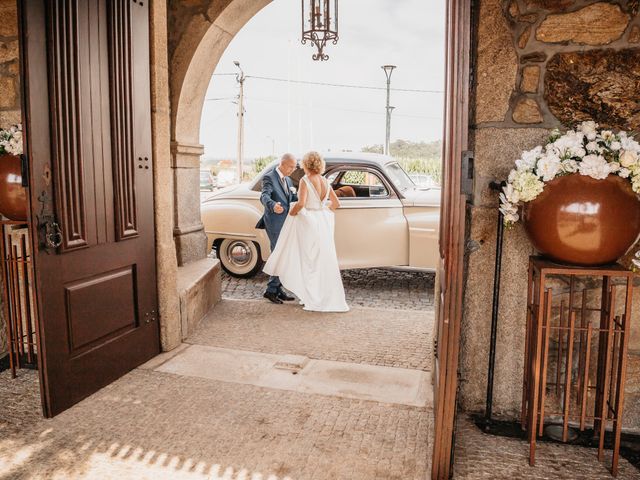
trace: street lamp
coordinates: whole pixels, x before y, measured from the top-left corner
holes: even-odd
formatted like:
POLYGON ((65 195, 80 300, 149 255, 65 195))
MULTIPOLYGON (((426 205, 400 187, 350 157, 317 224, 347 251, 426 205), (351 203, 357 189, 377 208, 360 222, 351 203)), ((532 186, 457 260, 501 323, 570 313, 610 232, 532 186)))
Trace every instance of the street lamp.
POLYGON ((329 59, 329 56, 325 54, 323 50, 329 40, 335 45, 338 41, 338 0, 302 0, 302 37, 301 41, 303 45, 309 41, 316 46, 318 52, 312 56, 313 60, 319 60, 324 61, 329 59))
POLYGON ((235 76, 240 88, 238 106, 239 106, 238 115, 238 127, 237 154, 238 158, 237 163, 238 184, 242 183, 243 175, 243 153, 244 131, 243 125, 244 121, 243 94, 243 88, 245 77, 244 73, 238 61, 234 61, 234 65, 239 69, 239 73, 235 76))
POLYGON ((384 154, 389 155, 390 141, 391 119, 391 113, 395 107, 390 106, 390 89, 391 77, 393 70, 397 67, 394 65, 385 65, 381 67, 384 71, 386 76, 387 84, 386 107, 386 132, 385 141, 384 154))
POLYGON ((275 156, 275 139, 271 136, 266 136, 266 138, 271 140, 272 148, 272 156, 275 156))

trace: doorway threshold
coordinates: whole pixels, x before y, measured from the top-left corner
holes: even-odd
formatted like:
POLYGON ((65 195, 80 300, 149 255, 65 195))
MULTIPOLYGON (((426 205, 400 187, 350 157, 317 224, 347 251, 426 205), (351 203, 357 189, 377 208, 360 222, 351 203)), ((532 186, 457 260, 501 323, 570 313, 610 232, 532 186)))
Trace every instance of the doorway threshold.
POLYGON ((304 356, 271 354, 199 345, 189 345, 182 348, 163 363, 157 363, 141 367, 160 372, 234 383, 247 384, 267 388, 294 391, 302 393, 324 395, 419 407, 432 408, 432 390, 430 372, 417 370, 324 360, 310 359, 304 356))

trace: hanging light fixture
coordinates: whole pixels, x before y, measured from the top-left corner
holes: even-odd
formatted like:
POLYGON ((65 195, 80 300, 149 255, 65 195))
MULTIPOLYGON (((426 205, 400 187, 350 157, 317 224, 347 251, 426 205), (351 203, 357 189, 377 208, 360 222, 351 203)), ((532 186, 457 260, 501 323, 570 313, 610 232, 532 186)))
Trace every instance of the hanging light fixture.
POLYGON ((329 59, 328 55, 324 53, 325 46, 330 41, 335 45, 338 41, 338 0, 302 0, 302 44, 306 44, 309 40, 312 46, 317 47, 317 53, 313 54, 313 60, 325 61, 329 59))

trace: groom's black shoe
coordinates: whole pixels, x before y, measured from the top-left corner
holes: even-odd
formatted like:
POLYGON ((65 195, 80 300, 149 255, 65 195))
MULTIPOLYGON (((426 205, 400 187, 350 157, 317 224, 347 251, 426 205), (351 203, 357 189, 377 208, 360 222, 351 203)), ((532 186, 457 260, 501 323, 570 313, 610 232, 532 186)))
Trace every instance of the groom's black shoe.
POLYGON ((279 293, 265 292, 263 296, 267 299, 276 304, 282 304, 283 302, 279 297, 279 293))
POLYGON ((281 291, 277 294, 277 298, 281 300, 282 301, 291 301, 295 300, 295 297, 289 295, 283 291, 281 291))

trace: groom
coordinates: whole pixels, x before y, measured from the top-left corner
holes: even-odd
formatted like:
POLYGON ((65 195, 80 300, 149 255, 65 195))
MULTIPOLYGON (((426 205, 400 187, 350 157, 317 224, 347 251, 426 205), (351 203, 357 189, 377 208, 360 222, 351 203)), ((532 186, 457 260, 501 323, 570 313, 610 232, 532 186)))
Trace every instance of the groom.
MULTIPOLYGON (((264 207, 264 214, 255 227, 259 229, 266 229, 270 242, 270 246, 272 253, 275 248, 279 236, 289 211, 290 202, 298 201, 290 176, 296 168, 297 162, 293 154, 287 153, 282 156, 278 166, 264 175, 262 181, 262 191, 260 199, 264 207)), ((270 276, 264 297, 276 304, 281 304, 285 301, 291 301, 295 298, 286 294, 277 276, 270 276)))

